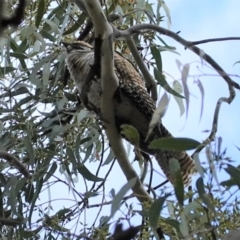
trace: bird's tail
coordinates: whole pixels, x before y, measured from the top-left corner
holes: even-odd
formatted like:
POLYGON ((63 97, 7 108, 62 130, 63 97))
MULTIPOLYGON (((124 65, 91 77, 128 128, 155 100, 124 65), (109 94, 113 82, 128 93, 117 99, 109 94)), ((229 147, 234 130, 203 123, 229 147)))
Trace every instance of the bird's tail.
POLYGON ((173 179, 171 177, 170 171, 170 167, 169 163, 171 158, 174 158, 179 161, 180 167, 182 174, 184 185, 189 185, 191 182, 191 177, 192 175, 195 171, 195 167, 193 159, 185 152, 183 151, 173 151, 157 150, 154 155, 158 163, 166 176, 169 180, 169 181, 173 183, 173 179))

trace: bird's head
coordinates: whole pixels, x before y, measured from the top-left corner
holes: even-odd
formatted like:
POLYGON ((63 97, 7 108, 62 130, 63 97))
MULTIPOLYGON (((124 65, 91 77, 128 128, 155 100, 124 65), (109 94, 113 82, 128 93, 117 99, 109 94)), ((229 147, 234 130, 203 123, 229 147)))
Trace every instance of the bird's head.
POLYGON ((76 51, 80 53, 87 53, 92 51, 93 49, 93 47, 89 44, 83 41, 75 41, 71 43, 69 43, 62 41, 61 43, 65 48, 67 53, 69 54, 69 53, 74 51, 74 52, 76 51))

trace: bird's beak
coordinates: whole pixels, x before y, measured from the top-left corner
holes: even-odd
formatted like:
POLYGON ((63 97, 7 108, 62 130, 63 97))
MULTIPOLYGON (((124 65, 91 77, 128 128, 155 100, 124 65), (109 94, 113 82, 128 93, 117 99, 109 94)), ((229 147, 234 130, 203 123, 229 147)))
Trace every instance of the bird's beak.
POLYGON ((63 41, 61 41, 61 44, 66 48, 71 44, 63 41))

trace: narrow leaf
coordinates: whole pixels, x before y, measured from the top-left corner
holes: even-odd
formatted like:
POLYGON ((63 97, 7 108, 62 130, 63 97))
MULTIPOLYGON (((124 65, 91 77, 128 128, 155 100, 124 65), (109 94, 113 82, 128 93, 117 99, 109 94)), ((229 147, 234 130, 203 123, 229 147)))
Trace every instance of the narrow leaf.
POLYGON ((156 109, 157 110, 155 110, 149 125, 148 133, 145 140, 146 142, 149 137, 151 133, 157 124, 159 124, 159 123, 161 119, 164 115, 166 111, 167 107, 169 103, 169 99, 166 93, 166 91, 160 100, 156 109))
POLYGON ((204 204, 205 203, 210 210, 214 213, 215 211, 214 207, 210 201, 206 193, 205 192, 203 181, 204 180, 200 177, 197 181, 196 184, 197 190, 199 194, 199 196, 202 200, 204 204))
POLYGON ((171 25, 171 20, 170 11, 168 7, 163 0, 162 2, 161 0, 161 5, 163 8, 166 14, 168 22, 168 25, 171 25))
POLYGON ((162 74, 158 69, 154 68, 154 75, 159 84, 168 92, 171 93, 171 94, 181 98, 185 98, 171 88, 162 74))
POLYGON ((219 187, 219 183, 216 172, 213 160, 213 156, 211 150, 209 146, 207 146, 206 149, 206 156, 209 164, 210 170, 214 178, 218 185, 219 187))
POLYGON ((95 182, 102 181, 105 179, 101 178, 100 178, 92 174, 83 164, 79 164, 78 168, 78 172, 87 180, 95 182))
POLYGON ((79 17, 77 21, 68 29, 64 32, 63 31, 63 36, 66 35, 70 34, 78 30, 79 28, 83 23, 86 18, 86 17, 85 13, 82 13, 79 17))
POLYGON ((200 117, 199 121, 201 121, 203 111, 204 103, 204 89, 202 84, 200 80, 198 80, 197 83, 198 86, 201 94, 201 104, 200 117))
POLYGON ((204 171, 201 165, 199 158, 199 153, 195 153, 193 157, 193 158, 195 165, 196 168, 201 177, 204 178, 204 171))
POLYGON ((204 194, 205 194, 204 183, 203 185, 203 180, 200 176, 196 182, 196 187, 200 197, 201 196, 204 194))
POLYGON ((182 72, 182 81, 184 93, 185 98, 186 102, 186 118, 188 117, 189 101, 189 95, 190 95, 187 84, 187 80, 189 72, 190 66, 189 64, 185 64, 183 67, 182 72))
POLYGON ((157 68, 161 73, 162 71, 162 61, 161 57, 160 52, 157 48, 156 46, 151 46, 151 51, 152 55, 155 60, 157 68))
POLYGON ((124 124, 122 125, 121 126, 121 134, 122 134, 127 138, 129 142, 135 146, 139 146, 140 137, 138 132, 132 125, 124 124))
POLYGON ((160 213, 163 207, 163 205, 166 199, 169 195, 166 195, 166 196, 158 198, 158 199, 154 201, 149 210, 149 220, 150 226, 154 229, 156 229, 158 225, 158 221, 159 219, 160 213))
MULTIPOLYGON (((177 103, 180 111, 180 116, 182 116, 184 114, 185 110, 184 104, 183 103, 183 99, 178 97, 174 95, 173 96, 177 103)), ((178 81, 174 81, 173 84, 173 89, 180 94, 183 92, 182 86, 178 81)))
POLYGON ((187 236, 189 235, 189 229, 188 225, 186 217, 183 211, 180 215, 181 217, 181 221, 179 227, 180 231, 182 234, 185 240, 186 238, 187 240, 187 236))
POLYGON ((168 137, 170 138, 161 138, 154 140, 150 143, 149 148, 154 149, 175 150, 173 151, 182 151, 194 149, 200 144, 198 141, 188 138, 172 138, 168 137))
POLYGON ((35 21, 35 25, 38 29, 39 26, 45 11, 45 0, 39 0, 37 12, 35 21))
POLYGON ((3 77, 5 73, 6 74, 7 74, 17 69, 13 67, 0 67, 0 77, 3 77))
POLYGON ((171 226, 175 229, 178 231, 176 232, 180 232, 179 224, 180 225, 178 221, 174 219, 164 219, 163 221, 167 224, 171 226))
POLYGON ((231 177, 238 186, 240 189, 240 169, 237 168, 229 164, 227 164, 227 168, 225 170, 231 177))
POLYGON ((57 164, 58 163, 54 162, 53 163, 51 166, 49 171, 47 172, 45 177, 43 181, 45 182, 49 180, 50 177, 54 174, 57 169, 57 164))
POLYGON ((115 196, 112 202, 111 211, 111 217, 113 217, 115 213, 119 208, 120 203, 123 199, 123 198, 127 192, 131 189, 132 189, 136 182, 136 178, 132 178, 134 179, 129 180, 120 190, 115 196))
POLYGON ((179 161, 173 158, 171 160, 170 158, 169 164, 171 177, 173 181, 173 184, 176 197, 181 207, 182 205, 183 207, 184 197, 184 186, 181 171, 179 161))
POLYGON ((26 59, 29 57, 25 55, 25 54, 17 52, 12 52, 11 51, 10 56, 15 57, 19 59, 26 59))

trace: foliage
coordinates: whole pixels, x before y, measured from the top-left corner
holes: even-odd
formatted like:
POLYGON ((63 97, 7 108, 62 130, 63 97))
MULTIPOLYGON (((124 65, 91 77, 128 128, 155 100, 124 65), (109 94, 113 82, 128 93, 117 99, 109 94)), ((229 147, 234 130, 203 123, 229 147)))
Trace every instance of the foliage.
MULTIPOLYGON (((196 239, 217 239, 229 231, 239 227, 239 202, 237 197, 240 173, 239 169, 234 167, 224 151, 211 149, 212 145, 207 146, 212 154, 209 158, 210 168, 199 164, 198 169, 201 175, 192 191, 184 193, 178 170, 179 166, 173 166, 173 173, 180 184, 174 187, 174 191, 164 188, 156 195, 154 187, 152 191, 155 200, 152 205, 147 203, 141 211, 135 202, 129 203, 133 195, 125 195, 135 182, 135 178, 126 183, 122 182, 123 188, 116 194, 114 188, 105 190, 109 175, 115 162, 114 155, 110 149, 100 121, 94 114, 88 111, 81 105, 73 82, 69 80, 65 68, 65 53, 60 44, 61 40, 70 41, 79 37, 86 24, 87 18, 75 5, 66 1, 34 0, 25 8, 25 19, 17 28, 7 28, 0 39, 1 56, 0 75, 1 92, 0 97, 0 147, 2 160, 5 152, 15 157, 7 156, 0 164, 0 196, 0 221, 2 225, 0 232, 2 238, 24 239, 104 239, 113 233, 112 225, 116 225, 120 220, 126 220, 129 224, 137 216, 143 220, 147 227, 129 228, 133 237, 140 232, 143 240, 153 235, 159 236, 160 225, 164 234, 172 239, 182 239, 188 237, 196 239), (230 176, 229 180, 218 183, 216 172, 224 168, 230 176), (59 190, 68 192, 67 202, 54 198, 54 194, 59 190), (115 221, 111 218, 123 206, 128 210, 115 221), (110 215, 102 210, 110 203, 112 207, 110 215), (95 196, 99 198, 98 204, 89 204, 95 196), (89 209, 97 209, 97 211, 91 211, 93 215, 89 221, 89 209), (167 217, 160 216, 163 212, 168 213, 167 217), (110 192, 110 198, 106 198, 106 192, 110 192), (99 169, 105 166, 105 173, 99 169), (47 199, 46 203, 41 199, 47 199)), ((166 51, 175 51, 174 47, 170 46, 152 31, 147 31, 143 34, 135 34, 134 39, 137 46, 145 45, 141 53, 144 61, 150 70, 153 70, 157 82, 169 93, 174 95, 182 115, 184 112, 184 100, 188 109, 189 90, 184 82, 175 81, 171 87, 162 73, 162 61, 161 52, 166 51)), ((167 17, 165 21, 171 21, 168 9, 164 2, 160 0, 155 8, 144 0, 136 1, 106 1, 103 6, 107 17, 116 12, 124 15, 122 21, 114 22, 117 27, 124 29, 137 23, 148 22, 160 25, 163 18, 161 9, 167 17)), ((183 142, 167 141, 163 139, 152 143, 153 147, 173 148, 188 149, 197 147, 199 143, 188 139, 179 139, 183 142)), ((118 41, 114 47, 132 61, 131 54, 123 41, 118 41)), ((16 6, 16 1, 9 1, 5 7, 11 13, 16 6)), ((182 79, 187 78, 189 68, 186 64, 182 69, 182 79)), ((136 134, 132 128, 124 129, 136 141, 136 134)), ((119 228, 113 235, 113 239, 118 239, 119 228)), ((203 102, 204 90, 199 81, 203 102)), ((214 143, 220 145, 220 137, 214 143)))

